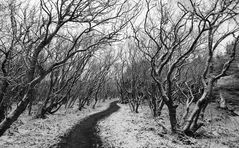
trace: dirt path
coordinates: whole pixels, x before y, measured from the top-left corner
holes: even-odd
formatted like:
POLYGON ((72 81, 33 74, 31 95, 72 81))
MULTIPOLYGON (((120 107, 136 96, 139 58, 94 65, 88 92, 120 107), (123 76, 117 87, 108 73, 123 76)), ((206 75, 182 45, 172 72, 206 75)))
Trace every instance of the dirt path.
POLYGON ((100 112, 89 116, 84 119, 72 128, 70 132, 69 132, 63 137, 62 137, 60 142, 56 145, 49 147, 52 148, 94 148, 98 147, 97 148, 102 146, 102 142, 100 138, 97 134, 98 130, 96 126, 97 122, 107 117, 113 113, 119 110, 120 107, 117 104, 118 101, 115 101, 110 104, 110 106, 105 110, 100 112))

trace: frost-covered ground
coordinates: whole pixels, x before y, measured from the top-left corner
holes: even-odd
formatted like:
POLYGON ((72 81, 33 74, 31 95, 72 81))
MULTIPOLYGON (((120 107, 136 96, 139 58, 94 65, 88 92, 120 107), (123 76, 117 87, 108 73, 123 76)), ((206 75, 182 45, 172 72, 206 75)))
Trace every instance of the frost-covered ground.
POLYGON ((72 109, 70 109, 67 111, 64 109, 59 110, 56 114, 52 115, 49 115, 48 118, 44 119, 32 119, 32 117, 27 116, 25 112, 14 125, 1 137, 0 138, 0 148, 46 148, 53 144, 58 142, 60 137, 69 130, 74 125, 82 119, 87 116, 103 110, 107 108, 109 104, 109 102, 116 101, 114 100, 110 100, 112 101, 107 101, 103 103, 98 103, 98 104, 95 109, 94 108, 93 110, 91 106, 87 107, 81 111, 78 111, 76 106, 72 109))
MULTIPOLYGON (((209 106, 206 113, 206 126, 199 131, 200 136, 194 138, 177 135, 171 135, 169 131, 170 128, 166 108, 164 108, 161 116, 157 118, 153 118, 148 107, 146 106, 141 107, 138 114, 132 113, 127 105, 117 104, 121 107, 119 111, 114 113, 107 118, 99 122, 98 127, 100 131, 99 135, 100 135, 103 141, 103 146, 106 148, 114 147, 112 148, 172 148, 177 147, 185 148, 189 147, 218 148, 239 148, 239 116, 233 117, 227 115, 223 112, 217 111, 213 105, 209 106)), ((78 111, 76 108, 66 111, 63 109, 53 115, 49 115, 47 119, 32 119, 24 113, 17 122, 8 130, 4 136, 0 137, 0 148, 46 148, 55 143, 59 142, 61 136, 62 136, 76 124, 85 117, 104 110, 109 106, 109 103, 116 100, 112 100, 104 103, 99 103, 95 109, 88 107, 82 111, 78 111)), ((180 112, 180 106, 177 111, 180 112)))
POLYGON ((114 113, 109 117, 102 121, 100 121, 98 125, 100 129, 100 135, 104 143, 104 147, 123 148, 175 148, 173 147, 182 148, 190 147, 219 148, 234 148, 239 147, 239 130, 238 117, 228 117, 231 119, 224 119, 221 113, 213 113, 209 106, 209 110, 207 112, 207 126, 202 128, 200 132, 201 137, 194 138, 177 135, 171 135, 168 129, 170 128, 167 115, 166 108, 161 117, 155 119, 151 116, 150 111, 147 106, 142 107, 139 114, 132 113, 127 105, 117 104, 121 107, 118 112, 114 113), (213 117, 210 115, 214 115, 213 117))

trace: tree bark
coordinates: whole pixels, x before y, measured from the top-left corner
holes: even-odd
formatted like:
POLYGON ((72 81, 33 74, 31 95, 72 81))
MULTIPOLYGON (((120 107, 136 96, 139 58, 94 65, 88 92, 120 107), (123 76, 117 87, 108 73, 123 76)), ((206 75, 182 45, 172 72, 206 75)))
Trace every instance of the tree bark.
POLYGON ((156 99, 153 95, 151 98, 150 105, 151 103, 150 107, 151 106, 152 113, 154 117, 157 117, 157 106, 156 99))
POLYGON ((223 90, 219 90, 220 100, 220 108, 226 109, 227 107, 226 103, 226 99, 224 98, 223 93, 224 93, 223 90))
POLYGON ((186 109, 184 113, 182 118, 183 120, 184 121, 185 121, 189 113, 189 106, 186 106, 186 109))
POLYGON ((161 115, 164 104, 165 104, 163 100, 160 100, 160 102, 158 106, 157 112, 157 116, 160 116, 161 115))
POLYGON ((177 131, 177 123, 176 114, 176 110, 177 106, 169 104, 167 105, 168 107, 169 115, 170 119, 171 129, 172 133, 176 133, 177 131))
POLYGON ((203 107, 203 104, 207 102, 206 101, 209 95, 209 91, 205 91, 202 96, 197 102, 194 108, 194 109, 189 117, 186 122, 186 124, 183 129, 183 130, 187 135, 191 135, 195 133, 196 131, 194 130, 199 128, 196 128, 198 119, 198 118, 203 107))
POLYGON ((7 87, 8 89, 9 84, 7 80, 7 75, 6 64, 8 60, 10 52, 8 52, 5 54, 5 58, 1 65, 1 68, 4 78, 1 89, 0 96, 0 122, 4 119, 5 115, 6 105, 4 105, 4 104, 5 100, 4 102, 5 97, 4 97, 7 92, 7 87))
POLYGON ((4 105, 4 97, 7 90, 8 85, 9 85, 5 79, 4 81, 1 89, 0 96, 0 122, 4 119, 5 115, 6 105, 4 105))
POLYGON ((201 125, 198 125, 197 122, 200 114, 203 108, 204 111, 207 105, 208 101, 208 100, 211 95, 213 84, 215 80, 216 79, 209 79, 209 80, 205 89, 204 90, 204 91, 201 97, 197 102, 194 108, 194 109, 188 119, 186 124, 183 129, 183 130, 186 134, 191 136, 192 135, 199 129, 201 125))
POLYGON ((11 126, 13 122, 15 122, 22 113, 26 108, 28 104, 30 99, 31 99, 30 95, 32 91, 32 89, 30 89, 24 96, 21 102, 17 108, 13 111, 10 114, 10 115, 5 118, 0 124, 0 136, 2 136, 7 129, 11 127, 9 126, 11 126))

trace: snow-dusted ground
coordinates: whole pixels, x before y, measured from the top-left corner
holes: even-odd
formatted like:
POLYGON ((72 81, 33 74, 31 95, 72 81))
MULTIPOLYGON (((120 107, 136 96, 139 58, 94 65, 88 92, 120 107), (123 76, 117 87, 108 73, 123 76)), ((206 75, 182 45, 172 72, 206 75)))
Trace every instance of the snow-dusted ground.
MULTIPOLYGON (((222 121, 216 121, 215 124, 208 124, 206 127, 208 128, 202 128, 201 132, 205 132, 203 133, 201 138, 197 138, 195 139, 190 137, 180 136, 171 135, 169 131, 170 128, 168 120, 168 116, 165 108, 161 116, 161 117, 155 119, 151 116, 150 111, 147 106, 143 106, 140 110, 138 114, 132 113, 127 105, 117 104, 122 108, 117 112, 112 114, 111 116, 104 120, 99 122, 98 125, 100 129, 100 135, 104 143, 104 147, 123 148, 175 148, 173 147, 182 148, 192 147, 217 148, 232 148, 239 147, 239 132, 234 130, 238 129, 239 125, 232 125, 232 120, 228 121, 218 118, 219 113, 214 116, 213 119, 218 119, 222 121), (223 122, 227 122, 223 126, 223 122)), ((237 120, 239 121, 237 116, 237 120)))
POLYGON ((102 102, 97 105, 95 109, 94 109, 90 106, 80 111, 77 110, 77 106, 74 108, 67 111, 64 109, 59 110, 56 114, 52 115, 49 115, 47 119, 31 119, 32 117, 27 116, 25 112, 14 125, 1 137, 0 138, 0 148, 46 148, 53 144, 58 142, 60 137, 69 130, 74 125, 82 119, 87 116, 103 110, 107 108, 109 104, 109 102, 116 101, 114 100, 110 100, 112 101, 107 101, 103 103, 102 102))
MULTIPOLYGON (((149 109, 148 106, 141 107, 138 114, 132 113, 127 105, 117 104, 121 107, 119 111, 114 113, 105 119, 101 120, 98 124, 100 131, 99 135, 100 135, 103 142, 103 146, 106 148, 114 147, 113 148, 172 148, 176 147, 179 148, 195 147, 201 148, 239 148, 239 117, 229 117, 221 112, 216 111, 212 106, 208 107, 206 115, 206 126, 199 131, 201 136, 196 138, 186 137, 171 135, 169 131, 170 127, 166 108, 164 108, 161 116, 157 118, 153 118, 149 109)), ((95 109, 88 107, 82 111, 78 111, 76 108, 66 111, 63 109, 53 115, 49 115, 48 119, 32 119, 24 113, 19 119, 4 136, 0 137, 0 148, 46 148, 55 143, 59 142, 61 136, 62 136, 76 124, 87 116, 105 110, 109 105, 109 103, 116 100, 112 100, 104 103, 99 103, 95 109)))
POLYGON ((117 104, 121 107, 118 112, 114 113, 109 117, 103 121, 99 122, 99 126, 101 130, 100 135, 105 143, 105 147, 121 147, 125 148, 152 147, 167 147, 176 146, 175 141, 170 137, 166 137, 162 138, 167 131, 157 125, 157 122, 151 117, 149 109, 145 106, 143 111, 142 108, 138 114, 132 113, 127 105, 117 104))

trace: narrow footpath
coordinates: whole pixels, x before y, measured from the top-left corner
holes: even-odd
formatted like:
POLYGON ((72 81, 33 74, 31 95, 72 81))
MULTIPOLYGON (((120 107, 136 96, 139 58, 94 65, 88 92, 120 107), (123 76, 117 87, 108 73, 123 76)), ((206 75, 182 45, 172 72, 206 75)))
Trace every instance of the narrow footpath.
POLYGON ((84 119, 72 128, 70 132, 66 133, 65 136, 62 137, 60 142, 59 143, 55 145, 50 147, 51 148, 98 148, 102 147, 102 142, 100 138, 97 134, 99 132, 96 125, 97 125, 97 122, 109 116, 113 113, 119 110, 120 107, 117 104, 118 101, 115 101, 109 104, 111 105, 105 110, 89 116, 84 119))

